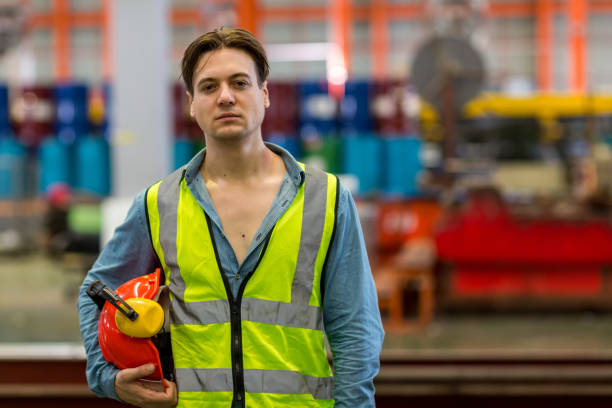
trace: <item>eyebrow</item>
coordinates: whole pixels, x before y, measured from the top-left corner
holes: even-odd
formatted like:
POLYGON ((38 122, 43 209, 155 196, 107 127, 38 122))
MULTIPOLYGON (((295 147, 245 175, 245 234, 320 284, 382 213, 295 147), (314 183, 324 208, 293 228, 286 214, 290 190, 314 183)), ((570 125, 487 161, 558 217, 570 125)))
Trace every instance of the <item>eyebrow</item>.
MULTIPOLYGON (((250 77, 247 73, 241 72, 232 75, 228 78, 231 80, 239 78, 244 77, 248 78, 250 81, 250 77)), ((201 79, 197 82, 196 87, 203 83, 212 81, 216 81, 219 79, 212 77, 206 77, 201 79)))

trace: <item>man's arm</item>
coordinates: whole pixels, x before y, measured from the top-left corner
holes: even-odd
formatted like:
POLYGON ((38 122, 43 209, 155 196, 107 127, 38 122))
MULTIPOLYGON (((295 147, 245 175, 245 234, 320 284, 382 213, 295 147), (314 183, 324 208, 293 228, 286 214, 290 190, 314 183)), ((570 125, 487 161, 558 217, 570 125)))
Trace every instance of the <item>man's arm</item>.
POLYGON ((153 272, 157 261, 149 236, 145 209, 144 192, 140 192, 135 198, 123 224, 116 229, 112 238, 103 250, 81 286, 78 302, 78 308, 80 323, 80 328, 87 357, 87 367, 86 371, 89 387, 97 396, 113 398, 119 400, 115 391, 114 382, 118 370, 115 366, 104 359, 98 341, 98 329, 99 311, 96 305, 85 292, 88 285, 93 281, 98 279, 111 288, 115 289, 123 283, 136 277, 153 272))
POLYGON ((348 190, 339 184, 339 201, 335 235, 330 247, 325 275, 323 308, 325 329, 333 356, 334 370, 334 389, 335 407, 340 408, 375 407, 373 379, 378 372, 380 364, 379 356, 384 336, 377 299, 377 294, 370 268, 356 206, 348 190))

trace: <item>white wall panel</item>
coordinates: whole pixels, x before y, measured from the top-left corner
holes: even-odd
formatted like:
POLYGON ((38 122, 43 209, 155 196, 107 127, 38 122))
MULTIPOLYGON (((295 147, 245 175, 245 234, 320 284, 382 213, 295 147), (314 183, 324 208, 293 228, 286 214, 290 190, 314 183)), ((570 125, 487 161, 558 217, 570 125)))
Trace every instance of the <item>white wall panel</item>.
POLYGON ((179 26, 175 26, 171 28, 171 58, 170 77, 171 81, 177 81, 180 79, 181 71, 181 61, 185 50, 190 43, 198 36, 205 33, 197 29, 197 27, 190 25, 181 25, 179 26))
POLYGON ((482 51, 486 66, 489 85, 494 87, 503 86, 510 81, 526 81, 535 86, 536 66, 534 34, 535 36, 534 19, 530 17, 521 17, 519 18, 499 18, 491 20, 487 26, 487 45, 482 51))
MULTIPOLYGON (((308 43, 324 43, 328 41, 328 26, 326 21, 310 21, 306 22, 270 22, 262 25, 260 37, 265 46, 270 45, 285 44, 308 43)), ((278 60, 270 58, 271 80, 326 79, 326 65, 324 60, 300 61, 278 60)))
POLYGON ((371 48, 371 41, 370 24, 366 21, 357 21, 352 26, 351 32, 350 59, 350 64, 349 71, 351 78, 362 78, 362 79, 371 77, 372 73, 371 48))
POLYGON ((566 18, 565 15, 559 15, 554 18, 554 37, 552 54, 553 52, 553 90, 558 91, 568 91, 568 81, 570 69, 569 62, 567 28, 566 18))
POLYGON ((171 30, 168 18, 169 2, 165 0, 115 0, 112 10, 114 64, 112 118, 113 172, 113 195, 121 197, 133 196, 142 189, 167 175, 171 169, 172 146, 170 118, 172 110, 170 88, 168 79, 169 71, 171 30))
POLYGON ((403 21, 397 20, 391 20, 388 26, 389 31, 388 35, 389 41, 388 70, 391 77, 400 77, 404 78, 409 76, 410 68, 413 59, 421 44, 425 38, 425 28, 422 22, 414 20, 407 20, 403 21))
POLYGON ((52 6, 52 0, 29 0, 28 2, 30 9, 29 11, 37 13, 41 13, 48 12, 51 10, 52 6))
POLYGON ((260 6, 267 7, 279 7, 294 6, 292 7, 299 6, 327 6, 330 0, 259 0, 260 6))
POLYGON ((101 10, 102 2, 104 0, 71 0, 69 8, 73 11, 97 11, 101 10))
POLYGON ((612 14, 601 14, 599 15, 590 15, 588 20, 587 41, 587 89, 594 91, 604 91, 608 92, 612 91, 612 48, 611 44, 612 38, 612 14))
POLYGON ((90 83, 98 83, 103 80, 103 76, 101 58, 102 53, 101 36, 100 28, 89 27, 75 28, 71 29, 71 65, 73 79, 90 83))

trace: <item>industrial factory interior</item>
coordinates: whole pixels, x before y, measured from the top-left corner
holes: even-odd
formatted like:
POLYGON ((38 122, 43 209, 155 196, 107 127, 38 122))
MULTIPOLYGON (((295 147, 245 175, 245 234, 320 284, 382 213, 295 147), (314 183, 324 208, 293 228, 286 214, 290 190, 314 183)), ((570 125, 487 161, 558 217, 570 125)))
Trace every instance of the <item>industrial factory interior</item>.
MULTIPOLYGON (((85 278, 124 220, 138 193, 183 168, 206 147, 203 129, 194 118, 194 90, 186 87, 181 64, 188 45, 197 38, 220 27, 246 29, 261 42, 269 61, 268 102, 260 132, 264 142, 281 147, 307 169, 324 170, 353 204, 358 242, 367 254, 363 278, 376 296, 370 310, 385 328, 371 402, 361 404, 336 396, 336 407, 470 407, 576 407, 612 407, 612 0, 1 0, 0 5, 0 326, 0 407, 121 407, 116 397, 103 398, 88 382, 80 299, 85 278)), ((237 405, 235 392, 232 407, 261 407, 247 388, 245 405, 237 405)), ((315 281, 331 276, 318 257, 315 281)), ((316 398, 307 404, 294 403, 277 406, 335 406, 316 398)), ((178 406, 190 406, 178 381, 178 406)), ((346 250, 344 261, 357 265, 354 252, 346 250)), ((360 305, 362 293, 350 293, 349 302, 360 305)), ((334 369, 333 345, 326 344, 328 360, 334 369)), ((148 226, 160 222, 147 211, 148 226)), ((330 242, 338 238, 329 226, 330 242)), ((350 357, 360 362, 360 351, 350 357)))

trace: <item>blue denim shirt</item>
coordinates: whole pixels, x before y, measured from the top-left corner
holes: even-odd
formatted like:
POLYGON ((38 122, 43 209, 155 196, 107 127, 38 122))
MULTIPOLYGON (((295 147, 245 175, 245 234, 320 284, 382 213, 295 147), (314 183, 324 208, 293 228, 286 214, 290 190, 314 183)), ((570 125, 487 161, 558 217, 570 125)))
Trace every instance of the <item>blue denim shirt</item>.
MULTIPOLYGON (((350 192, 340 183, 336 233, 330 249, 324 284, 323 316, 325 330, 333 357, 335 407, 371 407, 375 406, 373 379, 379 369, 379 357, 384 335, 377 303, 377 297, 356 208, 350 192)), ((114 289, 126 281, 154 271, 156 257, 149 236, 144 204, 145 190, 136 196, 123 224, 116 229, 112 238, 103 250, 82 284, 78 301, 80 328, 87 356, 87 377, 90 388, 96 395, 118 399, 114 389, 114 379, 118 369, 104 359, 98 344, 97 332, 99 313, 97 307, 84 291, 91 281, 98 279, 114 289)), ((232 292, 236 296, 242 280, 254 266, 266 236, 294 198, 304 178, 304 172, 292 156, 278 146, 267 144, 270 149, 282 157, 287 170, 274 201, 250 245, 243 262, 240 266, 225 233, 199 170, 205 157, 205 149, 198 153, 186 166, 185 179, 190 190, 212 221, 212 232, 217 243, 222 270, 227 274, 232 292)))

